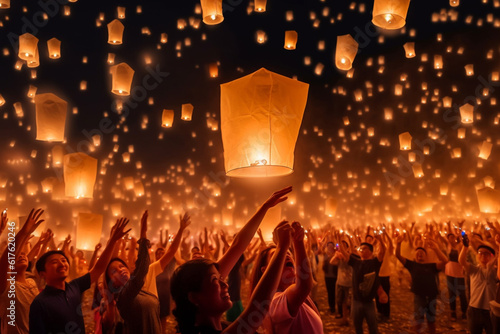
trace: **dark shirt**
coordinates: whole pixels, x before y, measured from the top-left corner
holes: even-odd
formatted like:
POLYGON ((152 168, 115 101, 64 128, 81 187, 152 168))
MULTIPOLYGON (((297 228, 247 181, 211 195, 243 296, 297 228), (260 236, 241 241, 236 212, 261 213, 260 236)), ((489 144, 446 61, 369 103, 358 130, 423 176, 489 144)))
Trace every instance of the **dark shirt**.
POLYGON ((237 302, 237 301, 241 300, 240 291, 241 293, 241 277, 240 272, 241 266, 245 259, 244 255, 241 255, 237 262, 230 272, 228 276, 228 292, 230 296, 230 300, 233 302, 237 302))
POLYGON ((85 329, 83 315, 81 307, 81 298, 84 291, 90 288, 91 283, 90 272, 80 277, 75 279, 68 283, 65 283, 65 290, 61 290, 47 285, 44 290, 34 299, 30 307, 29 322, 30 333, 34 334, 43 333, 47 333, 55 334, 64 333, 85 334, 85 329))
POLYGON ((353 269, 352 279, 353 281, 353 297, 355 301, 367 302, 371 301, 375 298, 379 284, 379 278, 378 274, 382 263, 376 258, 365 260, 360 259, 351 253, 348 263, 353 269))
POLYGON ((411 275, 412 279, 411 291, 415 294, 420 296, 431 297, 436 297, 438 294, 438 274, 439 270, 437 268, 436 263, 419 263, 406 259, 405 266, 409 271, 411 275))
POLYGON ((324 277, 327 278, 337 278, 338 272, 338 265, 336 265, 330 264, 330 261, 333 256, 327 256, 326 253, 323 260, 323 264, 322 268, 324 272, 324 277))

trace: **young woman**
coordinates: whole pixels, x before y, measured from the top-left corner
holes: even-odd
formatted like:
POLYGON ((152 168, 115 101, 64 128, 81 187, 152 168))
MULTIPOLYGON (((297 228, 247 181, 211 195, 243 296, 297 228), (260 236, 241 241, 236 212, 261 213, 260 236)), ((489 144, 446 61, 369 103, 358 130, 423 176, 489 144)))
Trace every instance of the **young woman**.
POLYGON ((278 240, 278 246, 261 281, 252 294, 249 305, 237 319, 229 326, 222 322, 222 316, 232 305, 228 291, 228 286, 225 279, 251 241, 268 209, 287 199, 285 195, 292 191, 290 186, 274 193, 258 210, 239 232, 227 252, 216 262, 205 259, 198 259, 189 261, 177 268, 171 280, 171 294, 177 306, 173 312, 178 323, 177 329, 179 333, 185 334, 200 333, 251 333, 259 327, 266 314, 266 303, 270 298, 277 286, 276 278, 279 274, 284 264, 287 250, 290 244, 290 237, 291 227, 285 223, 275 230, 278 240))

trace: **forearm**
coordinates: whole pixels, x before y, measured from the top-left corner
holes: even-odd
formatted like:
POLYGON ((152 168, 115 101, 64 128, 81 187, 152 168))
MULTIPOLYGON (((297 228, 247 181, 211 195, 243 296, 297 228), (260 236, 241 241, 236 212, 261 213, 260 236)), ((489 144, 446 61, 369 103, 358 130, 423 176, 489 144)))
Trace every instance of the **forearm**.
POLYGON ((162 269, 163 270, 172 259, 175 255, 180 245, 182 239, 182 235, 184 230, 180 228, 177 233, 172 243, 160 260, 160 264, 162 269))
POLYGON ((464 269, 468 270, 469 266, 467 262, 467 252, 469 247, 465 247, 464 245, 461 250, 459 255, 459 259, 458 259, 460 264, 464 267, 464 269))
POLYGON ((103 251, 101 255, 95 264, 95 266, 90 269, 91 277, 91 282, 96 282, 100 275, 105 271, 106 267, 111 259, 111 256, 113 252, 113 249, 115 245, 117 240, 111 239, 106 246, 103 251))
POLYGON ((308 291, 312 288, 313 282, 312 272, 308 257, 306 252, 304 242, 300 241, 294 243, 295 251, 295 260, 297 268, 296 269, 296 283, 299 288, 304 291, 308 291))

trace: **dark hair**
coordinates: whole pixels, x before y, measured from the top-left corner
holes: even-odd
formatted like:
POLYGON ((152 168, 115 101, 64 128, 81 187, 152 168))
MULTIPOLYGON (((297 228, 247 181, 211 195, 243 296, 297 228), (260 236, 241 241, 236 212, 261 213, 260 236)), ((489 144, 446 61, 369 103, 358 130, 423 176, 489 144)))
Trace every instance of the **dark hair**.
POLYGON ((276 246, 275 245, 271 245, 262 250, 259 254, 257 258, 254 263, 253 270, 253 272, 250 284, 250 292, 252 293, 255 288, 263 275, 263 273, 261 269, 262 267, 267 265, 268 258, 269 254, 269 251, 276 248, 276 246))
POLYGON ((189 334, 194 333, 197 308, 188 298, 190 292, 200 292, 202 287, 203 280, 207 275, 210 268, 214 266, 218 269, 217 263, 207 259, 195 259, 186 262, 177 268, 172 275, 170 285, 170 290, 172 297, 175 301, 176 307, 172 312, 176 319, 177 323, 177 333, 189 334))
POLYGON ((48 258, 53 255, 58 254, 63 255, 69 265, 69 260, 63 251, 59 250, 52 250, 45 253, 37 260, 36 265, 36 269, 38 273, 43 272, 45 272, 45 265, 48 258))
POLYGON ((487 250, 494 255, 496 254, 494 249, 492 247, 485 245, 479 245, 477 249, 478 252, 479 250, 479 249, 483 248, 487 250))
POLYGON ((111 279, 108 273, 108 270, 112 262, 113 262, 117 261, 121 263, 126 267, 128 268, 128 266, 125 261, 124 261, 120 258, 116 257, 112 259, 111 259, 108 264, 104 273, 105 275, 105 279, 104 284, 105 288, 106 288, 112 292, 116 292, 113 286, 112 285, 111 279))
POLYGON ((367 246, 370 250, 372 253, 374 249, 373 250, 373 245, 367 242, 363 242, 359 245, 362 246, 367 246))
POLYGON ((422 247, 418 247, 414 250, 416 251, 421 250, 425 252, 427 255, 427 251, 422 247))

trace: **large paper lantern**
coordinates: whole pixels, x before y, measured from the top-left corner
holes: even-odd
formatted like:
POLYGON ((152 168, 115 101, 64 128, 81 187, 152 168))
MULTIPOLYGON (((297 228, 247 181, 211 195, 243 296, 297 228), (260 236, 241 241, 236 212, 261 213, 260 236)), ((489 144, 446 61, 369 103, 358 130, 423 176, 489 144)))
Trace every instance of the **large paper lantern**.
POLYGON ((338 202, 336 198, 330 197, 326 199, 325 208, 325 214, 330 217, 336 216, 335 215, 337 208, 338 202))
POLYGON ((263 238, 267 241, 273 241, 273 231, 276 226, 281 220, 281 206, 277 205, 269 209, 266 213, 260 225, 260 228, 262 232, 263 238))
POLYGON ((305 83, 285 77, 262 68, 254 73, 228 83, 221 85, 221 130, 224 149, 225 170, 228 176, 246 177, 287 175, 293 172, 294 150, 306 103, 309 85, 305 83))
POLYGON ((117 95, 122 96, 126 96, 130 95, 130 89, 132 82, 134 71, 128 64, 124 63, 119 64, 115 65, 110 68, 110 72, 112 76, 112 88, 111 92, 117 95))
POLYGON ((289 31, 285 31, 285 37, 284 48, 288 50, 293 50, 296 48, 296 44, 298 39, 298 35, 296 31, 290 30, 289 31))
POLYGON ((80 250, 93 250, 94 248, 100 241, 102 230, 103 220, 103 216, 98 214, 88 213, 78 213, 78 222, 76 228, 76 248, 80 250))
POLYGON ((477 190, 477 197, 480 211, 486 213, 500 213, 500 192, 494 189, 487 187, 477 190))
POLYGON ((174 118, 174 112, 175 111, 171 110, 164 109, 162 113, 162 127, 167 127, 165 128, 172 127, 174 118))
POLYGON ((202 14, 203 18, 203 22, 208 25, 213 25, 221 23, 224 20, 222 8, 222 0, 201 0, 202 14))
POLYGON ((67 110, 67 102, 58 97, 54 94, 50 93, 40 94, 35 96, 36 116, 36 125, 37 129, 36 140, 60 142, 64 141, 65 125, 67 110))
POLYGON ((61 45, 61 41, 56 38, 53 38, 49 40, 48 39, 47 43, 49 58, 53 59, 57 59, 61 57, 61 53, 60 49, 61 45))
POLYGON ((257 12, 265 12, 266 10, 266 8, 267 0, 254 0, 254 5, 256 13, 257 12))
POLYGON ((19 36, 19 48, 18 55, 20 59, 25 60, 29 62, 29 61, 33 60, 38 52, 38 38, 29 33, 25 33, 25 34, 19 36))
POLYGON ((10 0, 0 0, 0 7, 1 9, 5 9, 10 8, 10 0))
POLYGON ((489 156, 490 156, 493 144, 489 142, 485 141, 483 141, 480 148, 479 158, 487 160, 489 156))
POLYGON ((458 109, 460 110, 461 122, 465 124, 468 124, 473 123, 474 117, 474 113, 473 115, 474 110, 474 106, 468 103, 463 105, 458 109))
POLYGON ((115 19, 107 25, 108 29, 108 43, 113 45, 117 45, 122 44, 124 25, 117 19, 115 19))
POLYGON ((64 171, 65 193, 67 197, 82 198, 93 198, 93 192, 97 171, 97 160, 83 153, 72 153, 64 156, 64 171))
POLYGON ((406 58, 412 58, 416 56, 415 49, 415 43, 413 42, 408 42, 403 45, 403 46, 405 50, 405 54, 406 58))
POLYGON ((410 1, 411 0, 374 0, 374 3, 372 15, 372 23, 377 26, 386 29, 397 29, 401 28, 405 25, 406 21, 406 17, 410 1))
POLYGON ((194 106, 193 105, 189 103, 190 104, 182 104, 181 113, 181 119, 187 121, 191 121, 194 108, 194 106))
POLYGON ((412 166, 413 173, 415 178, 420 178, 424 176, 424 171, 423 173, 422 165, 418 163, 414 163, 412 166))
POLYGON ((399 135, 400 149, 401 150, 409 150, 411 149, 411 145, 412 137, 409 132, 404 132, 399 135))
POLYGON ((335 61, 336 67, 342 70, 348 70, 352 68, 352 64, 357 53, 358 49, 358 44, 351 35, 348 34, 340 36, 337 36, 337 43, 335 55, 335 61))

